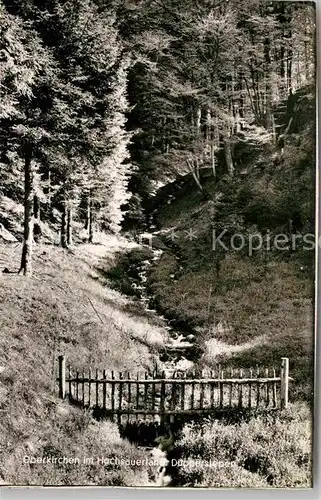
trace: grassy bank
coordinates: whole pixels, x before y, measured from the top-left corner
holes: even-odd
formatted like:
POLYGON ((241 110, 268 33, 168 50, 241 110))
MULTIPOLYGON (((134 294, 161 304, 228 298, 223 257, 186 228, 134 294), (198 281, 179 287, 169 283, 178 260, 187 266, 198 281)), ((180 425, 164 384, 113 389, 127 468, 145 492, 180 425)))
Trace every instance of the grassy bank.
MULTIPOLYGON (((114 249, 111 239, 108 247, 101 245, 85 245, 75 248, 73 252, 66 252, 59 248, 48 246, 37 246, 35 250, 34 277, 27 279, 16 274, 0 274, 1 327, 0 332, 0 448, 1 452, 0 479, 3 484, 77 484, 144 485, 148 484, 148 470, 143 468, 91 466, 28 465, 23 463, 23 456, 45 457, 49 456, 84 457, 109 456, 143 458, 144 454, 119 437, 117 425, 95 422, 89 415, 58 400, 56 394, 56 357, 63 353, 74 367, 138 371, 152 369, 157 358, 158 348, 163 345, 164 332, 157 326, 131 312, 131 304, 124 296, 103 286, 104 281, 98 269, 100 258, 104 256, 104 266, 111 262, 114 249)), ((1 266, 13 271, 19 269, 20 246, 7 245, 0 248, 1 266)))
MULTIPOLYGON (((169 246, 158 261, 151 267, 146 284, 158 310, 188 332, 194 331, 203 353, 197 362, 200 368, 216 368, 219 363, 222 368, 267 368, 279 370, 282 357, 288 357, 290 361, 290 371, 294 381, 291 387, 290 396, 292 401, 299 399, 311 403, 313 399, 313 288, 310 275, 296 260, 281 260, 278 256, 269 258, 269 262, 263 262, 255 256, 251 258, 235 253, 228 254, 221 262, 219 274, 213 262, 201 261, 197 253, 191 258, 183 260, 184 251, 191 253, 192 241, 173 249, 169 246)), ((143 250, 134 250, 118 256, 112 269, 107 274, 112 286, 133 296, 137 291, 133 284, 140 285, 137 269, 143 261, 151 258, 151 251, 147 248, 143 250)))
POLYGON ((149 276, 149 286, 164 311, 193 328, 203 344, 204 353, 199 362, 201 367, 215 367, 219 362, 222 366, 254 368, 256 364, 263 368, 279 368, 281 356, 289 357, 291 374, 295 380, 295 385, 291 394, 294 399, 298 397, 312 401, 313 357, 313 292, 311 280, 300 268, 297 262, 272 260, 266 266, 256 260, 231 254, 222 261, 218 277, 214 266, 205 265, 200 269, 190 270, 175 276, 177 262, 172 254, 165 254, 149 276))

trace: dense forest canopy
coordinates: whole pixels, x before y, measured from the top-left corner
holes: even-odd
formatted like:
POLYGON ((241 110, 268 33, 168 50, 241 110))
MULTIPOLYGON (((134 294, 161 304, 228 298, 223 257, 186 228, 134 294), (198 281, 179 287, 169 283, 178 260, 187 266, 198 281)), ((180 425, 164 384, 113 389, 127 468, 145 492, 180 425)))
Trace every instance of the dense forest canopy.
MULTIPOLYGON (((95 227, 112 231, 141 225, 145 220, 144 209, 159 186, 186 175, 193 179, 196 189, 205 194, 203 176, 211 176, 218 182, 223 178, 238 178, 244 166, 244 147, 251 151, 262 151, 280 163, 295 116, 286 110, 290 97, 303 88, 303 96, 313 100, 315 72, 315 15, 313 2, 274 2, 255 0, 240 3, 235 0, 110 0, 0 0, 1 99, 0 106, 0 193, 25 205, 24 246, 21 271, 26 274, 31 273, 31 255, 34 232, 40 232, 40 218, 55 219, 58 210, 62 247, 72 244, 73 220, 84 223, 91 242, 95 227)), ((308 130, 312 148, 314 130, 308 130)))

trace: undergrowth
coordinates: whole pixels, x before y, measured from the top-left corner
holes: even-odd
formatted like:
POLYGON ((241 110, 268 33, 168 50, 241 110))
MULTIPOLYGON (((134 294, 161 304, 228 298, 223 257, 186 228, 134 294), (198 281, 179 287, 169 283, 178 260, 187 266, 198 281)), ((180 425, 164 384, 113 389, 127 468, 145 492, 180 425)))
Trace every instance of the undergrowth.
POLYGON ((186 424, 172 454, 175 458, 173 470, 176 485, 187 486, 223 488, 267 488, 271 487, 282 488, 294 487, 303 488, 312 488, 312 417, 305 404, 294 404, 286 411, 256 416, 248 420, 233 424, 215 420, 186 424))

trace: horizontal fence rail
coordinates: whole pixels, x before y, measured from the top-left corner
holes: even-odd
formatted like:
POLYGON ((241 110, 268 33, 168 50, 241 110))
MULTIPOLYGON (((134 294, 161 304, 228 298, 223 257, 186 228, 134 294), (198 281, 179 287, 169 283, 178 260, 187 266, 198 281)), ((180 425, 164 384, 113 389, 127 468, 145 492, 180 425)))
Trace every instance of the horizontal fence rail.
POLYGON ((187 377, 185 373, 177 372, 167 377, 165 372, 139 373, 134 376, 128 372, 122 372, 90 370, 86 372, 75 371, 70 367, 66 370, 65 356, 59 356, 59 395, 62 399, 67 396, 70 400, 88 408, 100 408, 113 419, 116 415, 120 423, 122 416, 140 416, 146 417, 150 415, 154 421, 157 416, 161 420, 168 415, 207 415, 219 409, 238 408, 242 409, 275 408, 287 408, 288 402, 289 373, 289 358, 282 358, 280 371, 278 376, 275 370, 220 370, 216 372, 202 372, 187 377))

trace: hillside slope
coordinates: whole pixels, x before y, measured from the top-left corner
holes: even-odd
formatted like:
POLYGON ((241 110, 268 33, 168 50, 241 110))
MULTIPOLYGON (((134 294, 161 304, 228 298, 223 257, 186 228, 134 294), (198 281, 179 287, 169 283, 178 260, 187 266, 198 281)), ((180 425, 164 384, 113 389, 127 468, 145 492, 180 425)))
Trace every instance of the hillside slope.
MULTIPOLYGON (((147 485, 149 481, 147 469, 123 468, 110 470, 104 467, 41 465, 24 464, 24 456, 62 456, 73 457, 114 455, 127 458, 134 454, 137 460, 142 453, 120 438, 117 426, 109 422, 101 423, 95 422, 90 415, 58 400, 56 383, 58 354, 65 354, 69 363, 80 369, 84 368, 140 370, 153 369, 158 350, 166 337, 164 329, 130 311, 132 307, 126 298, 104 286, 103 277, 97 269, 102 258, 105 266, 112 261, 114 251, 126 243, 106 236, 102 244, 77 246, 73 252, 67 252, 57 247, 37 246, 35 250, 34 277, 26 279, 14 273, 1 273, 0 300, 1 307, 0 326, 0 448, 1 455, 0 479, 3 484, 70 484, 147 485)), ((12 244, 0 246, 1 268, 6 267, 12 272, 19 267, 21 246, 12 244)))
POLYGON ((190 176, 183 177, 161 189, 156 197, 150 200, 149 210, 155 226, 154 243, 164 250, 161 259, 150 268, 147 285, 157 309, 186 331, 193 331, 203 349, 203 355, 199 360, 200 366, 214 366, 217 362, 227 367, 253 367, 253 359, 260 367, 279 368, 281 356, 289 357, 291 373, 296 380, 290 394, 294 400, 298 397, 312 401, 313 355, 314 255, 312 245, 305 245, 302 237, 314 238, 315 191, 315 148, 314 93, 308 88, 304 88, 289 99, 283 113, 279 118, 279 141, 275 146, 237 140, 234 146, 234 155, 237 168, 234 177, 225 176, 218 180, 205 170, 202 177, 203 192, 198 189, 190 176), (285 238, 286 244, 275 244, 276 238, 285 238))

